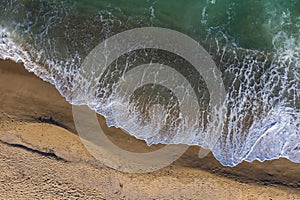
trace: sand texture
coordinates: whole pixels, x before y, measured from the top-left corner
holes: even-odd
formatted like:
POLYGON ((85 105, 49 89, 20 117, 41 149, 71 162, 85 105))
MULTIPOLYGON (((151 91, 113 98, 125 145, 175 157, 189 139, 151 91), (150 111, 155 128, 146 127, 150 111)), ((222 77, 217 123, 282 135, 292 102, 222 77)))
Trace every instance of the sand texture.
MULTIPOLYGON (((197 155, 200 147, 191 147, 181 158, 171 165, 155 172, 143 174, 132 174, 124 173, 108 168, 95 159, 91 155, 85 148, 77 135, 72 116, 71 106, 57 91, 52 85, 41 80, 25 70, 21 64, 16 64, 10 61, 0 61, 0 68, 0 193, 0 199, 206 199, 274 199, 300 199, 300 164, 293 163, 285 159, 274 160, 261 163, 257 161, 250 163, 243 163, 233 168, 221 166, 211 154, 200 160, 197 155)), ((108 128, 105 124, 105 120, 99 116, 99 121, 108 137, 116 144, 124 149, 135 152, 146 152, 159 147, 159 145, 149 148, 144 143, 128 135, 116 128, 108 128)))

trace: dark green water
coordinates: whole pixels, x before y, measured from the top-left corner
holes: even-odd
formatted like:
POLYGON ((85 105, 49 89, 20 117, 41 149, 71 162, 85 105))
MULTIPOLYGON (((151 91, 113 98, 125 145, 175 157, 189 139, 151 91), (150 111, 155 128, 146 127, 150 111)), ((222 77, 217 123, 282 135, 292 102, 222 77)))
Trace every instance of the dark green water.
MULTIPOLYGON (((51 83, 73 104, 88 104, 101 114, 106 116, 111 125, 122 127, 128 118, 116 122, 111 120, 112 116, 120 118, 125 117, 118 113, 111 114, 107 111, 116 85, 126 71, 125 66, 128 59, 131 69, 146 62, 166 63, 185 76, 192 85, 204 107, 199 110, 199 127, 191 127, 184 141, 179 142, 172 137, 177 134, 179 111, 171 111, 178 114, 168 118, 170 125, 164 127, 156 137, 147 138, 137 134, 137 130, 144 126, 151 126, 149 114, 150 104, 172 104, 172 108, 177 106, 177 100, 167 95, 170 91, 156 87, 148 87, 140 88, 140 92, 134 94, 140 103, 134 104, 143 122, 135 121, 136 126, 128 132, 150 143, 186 143, 209 147, 217 158, 223 165, 235 165, 243 160, 251 161, 255 159, 263 160, 286 157, 295 162, 300 162, 300 0, 191 0, 187 1, 163 0, 62 0, 3 0, 0 4, 0 52, 0 57, 24 62, 27 69, 34 72, 38 76, 51 83), (226 92, 226 111, 221 136, 214 146, 209 145, 205 133, 206 120, 202 118, 210 114, 201 112, 209 107, 206 96, 207 89, 202 78, 194 73, 189 63, 167 52, 161 52, 156 50, 134 51, 115 61, 106 73, 105 80, 100 80, 98 93, 90 98, 78 98, 89 95, 78 92, 89 91, 90 85, 79 91, 76 78, 81 64, 91 50, 104 40, 124 31, 143 27, 163 27, 184 33, 198 42, 209 52, 221 73, 226 92), (149 103, 142 98, 151 96, 149 103)), ((123 102, 114 95, 114 102, 123 102)), ((96 80, 82 80, 90 83, 96 80)))

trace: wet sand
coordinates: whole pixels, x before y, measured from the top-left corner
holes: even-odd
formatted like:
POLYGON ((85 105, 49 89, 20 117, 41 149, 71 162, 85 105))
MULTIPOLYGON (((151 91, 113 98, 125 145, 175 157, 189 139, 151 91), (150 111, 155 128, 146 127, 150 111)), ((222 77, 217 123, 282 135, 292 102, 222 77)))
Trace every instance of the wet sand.
MULTIPOLYGON (((72 116, 72 107, 57 91, 52 85, 43 81, 25 70, 22 64, 17 64, 10 61, 0 61, 0 169, 0 199, 100 199, 300 199, 300 164, 293 163, 285 159, 280 159, 261 163, 257 161, 250 163, 243 163, 233 168, 221 166, 211 153, 203 159, 197 158, 199 147, 191 147, 181 158, 171 165, 155 172, 143 174, 132 174, 124 173, 108 168, 92 157, 89 152, 85 149, 77 135, 72 116)), ((111 141, 124 149, 135 152, 144 152, 152 150, 158 147, 148 148, 145 143, 127 135, 117 128, 108 128, 103 118, 98 116, 100 124, 111 141)))

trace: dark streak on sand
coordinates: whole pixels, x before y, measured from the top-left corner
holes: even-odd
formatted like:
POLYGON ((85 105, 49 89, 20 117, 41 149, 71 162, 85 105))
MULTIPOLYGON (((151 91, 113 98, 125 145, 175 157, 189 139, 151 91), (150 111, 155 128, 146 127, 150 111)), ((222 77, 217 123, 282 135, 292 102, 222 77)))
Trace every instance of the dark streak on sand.
POLYGON ((54 153, 50 153, 37 150, 29 148, 29 147, 19 144, 11 144, 7 142, 1 141, 0 139, 0 143, 13 147, 22 149, 27 151, 30 152, 40 155, 44 157, 54 159, 60 161, 68 162, 68 161, 64 159, 59 157, 54 153))

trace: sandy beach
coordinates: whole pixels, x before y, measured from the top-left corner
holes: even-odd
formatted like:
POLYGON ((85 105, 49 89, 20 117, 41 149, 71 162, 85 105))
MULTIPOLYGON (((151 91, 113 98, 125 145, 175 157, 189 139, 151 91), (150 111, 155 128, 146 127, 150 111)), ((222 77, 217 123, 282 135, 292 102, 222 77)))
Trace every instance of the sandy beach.
MULTIPOLYGON (((0 167, 0 199, 215 199, 300 199, 300 164, 293 163, 285 159, 281 159, 264 162, 242 163, 234 168, 221 166, 211 153, 203 159, 198 158, 199 147, 190 147, 182 157, 171 165, 155 172, 143 174, 135 174, 123 173, 107 167, 92 157, 82 144, 76 132, 72 115, 72 107, 59 93, 52 85, 38 78, 32 73, 27 72, 21 63, 17 64, 7 60, 0 62, 0 167)), ((107 128, 104 118, 98 116, 99 121, 107 136, 120 147, 133 152, 144 152, 153 150, 158 147, 148 147, 145 143, 130 136, 116 128, 107 128)))

